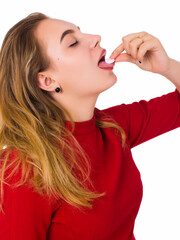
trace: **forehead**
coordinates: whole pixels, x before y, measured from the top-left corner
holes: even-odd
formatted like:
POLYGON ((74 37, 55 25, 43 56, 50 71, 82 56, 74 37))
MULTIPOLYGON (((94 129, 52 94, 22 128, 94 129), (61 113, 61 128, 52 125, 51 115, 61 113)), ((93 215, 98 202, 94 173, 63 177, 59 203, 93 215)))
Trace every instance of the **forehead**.
POLYGON ((62 20, 57 19, 53 19, 49 18, 49 19, 42 20, 38 25, 35 32, 36 36, 39 37, 45 34, 53 34, 57 33, 60 34, 64 32, 65 30, 70 29, 77 29, 77 26, 75 24, 62 20))

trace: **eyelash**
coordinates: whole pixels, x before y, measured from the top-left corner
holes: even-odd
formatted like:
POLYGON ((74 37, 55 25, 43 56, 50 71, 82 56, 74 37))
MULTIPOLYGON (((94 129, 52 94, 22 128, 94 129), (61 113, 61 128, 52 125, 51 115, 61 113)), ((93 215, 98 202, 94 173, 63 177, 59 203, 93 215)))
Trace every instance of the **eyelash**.
POLYGON ((69 47, 72 47, 78 43, 78 41, 76 41, 76 42, 70 45, 69 47))

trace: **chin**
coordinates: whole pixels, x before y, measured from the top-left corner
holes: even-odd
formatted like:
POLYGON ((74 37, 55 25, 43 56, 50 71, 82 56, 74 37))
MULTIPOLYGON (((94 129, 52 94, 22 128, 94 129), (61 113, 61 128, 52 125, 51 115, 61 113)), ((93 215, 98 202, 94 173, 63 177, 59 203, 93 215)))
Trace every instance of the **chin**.
POLYGON ((108 77, 107 83, 113 86, 117 81, 117 76, 112 72, 111 76, 108 77))
POLYGON ((110 76, 108 80, 105 80, 106 84, 103 85, 103 88, 101 92, 103 92, 111 88, 117 81, 117 76, 115 75, 111 77, 111 78, 110 80, 110 76))

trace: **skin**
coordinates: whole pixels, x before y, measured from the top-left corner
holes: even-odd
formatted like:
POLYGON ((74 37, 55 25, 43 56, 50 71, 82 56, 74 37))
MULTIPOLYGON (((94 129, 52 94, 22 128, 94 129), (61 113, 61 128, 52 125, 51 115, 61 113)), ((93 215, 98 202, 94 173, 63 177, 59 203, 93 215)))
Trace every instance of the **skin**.
POLYGON ((35 36, 43 48, 50 60, 50 65, 48 69, 38 74, 38 81, 39 87, 47 91, 49 91, 53 98, 65 108, 70 114, 75 122, 86 121, 92 119, 94 112, 94 108, 99 94, 112 86, 116 83, 117 79, 116 75, 112 71, 100 69, 97 64, 103 49, 100 46, 101 37, 98 35, 94 35, 83 33, 73 24, 65 21, 54 19, 47 19, 42 21, 36 29, 35 36), (60 38, 63 32, 68 29, 74 29, 76 34, 68 34, 60 45, 60 38), (57 93, 53 90, 58 87, 62 87, 62 92, 57 93), (77 40, 78 42, 75 46, 69 47, 72 44, 76 42, 77 40))
MULTIPOLYGON (((49 91, 53 98, 65 108, 70 114, 75 122, 80 122, 89 120, 93 118, 95 104, 100 93, 106 90, 115 84, 117 80, 116 75, 112 71, 100 69, 97 65, 102 49, 100 46, 101 37, 99 35, 95 35, 83 33, 73 24, 65 21, 54 19, 47 19, 42 21, 36 29, 35 36, 39 41, 50 60, 50 66, 46 71, 40 72, 37 77, 39 87, 47 91, 49 91), (60 37, 65 30, 72 29, 76 30, 75 34, 68 34, 60 45, 60 37), (57 93, 54 91, 56 87, 61 87, 63 92, 57 93), (69 46, 77 41, 79 41, 76 45, 71 47, 69 46)), ((180 62, 170 58, 167 54, 160 41, 153 36, 145 32, 139 32, 130 34, 122 38, 122 42, 112 53, 110 58, 114 58, 116 63, 121 62, 129 62, 135 64, 143 70, 161 74, 172 82, 180 93, 180 62)))
POLYGON ((159 74, 163 76, 173 83, 180 93, 180 62, 173 59, 168 56, 164 48, 161 43, 157 38, 146 32, 139 32, 137 33, 133 33, 123 37, 122 42, 111 54, 110 58, 114 58, 118 62, 129 62, 135 64, 143 70, 148 71, 159 74), (125 51, 125 53, 122 52, 125 51))

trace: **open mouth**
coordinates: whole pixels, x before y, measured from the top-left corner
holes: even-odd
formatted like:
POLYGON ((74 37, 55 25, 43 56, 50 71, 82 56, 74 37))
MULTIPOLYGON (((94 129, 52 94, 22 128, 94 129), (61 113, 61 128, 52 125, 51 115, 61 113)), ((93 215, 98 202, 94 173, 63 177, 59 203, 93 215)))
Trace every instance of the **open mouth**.
POLYGON ((99 60, 98 63, 98 67, 102 69, 111 70, 113 69, 115 63, 114 62, 112 63, 107 63, 105 60, 106 52, 105 50, 102 56, 99 60))
POLYGON ((104 69, 108 70, 112 70, 114 67, 115 62, 111 63, 109 63, 105 62, 105 56, 104 56, 99 60, 98 65, 98 67, 104 69))
POLYGON ((104 62, 105 60, 106 51, 104 50, 103 49, 104 53, 103 52, 102 57, 99 59, 98 64, 98 66, 100 62, 104 62))

